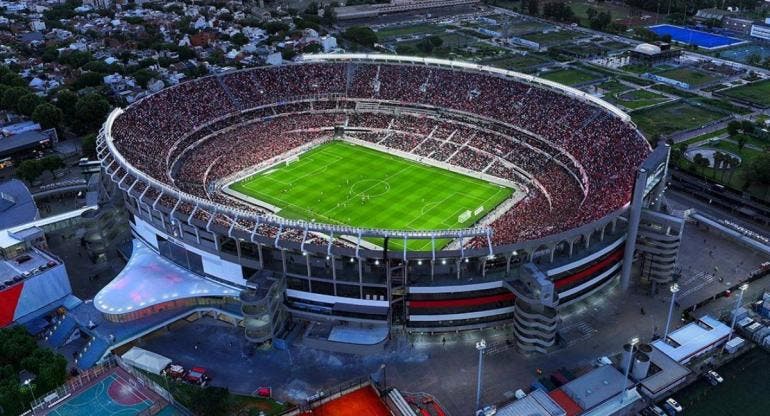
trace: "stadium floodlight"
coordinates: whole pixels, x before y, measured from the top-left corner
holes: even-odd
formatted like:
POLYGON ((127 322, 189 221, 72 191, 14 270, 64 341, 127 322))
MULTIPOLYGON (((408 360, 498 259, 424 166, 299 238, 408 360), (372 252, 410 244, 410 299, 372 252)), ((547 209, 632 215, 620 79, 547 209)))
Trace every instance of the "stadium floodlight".
POLYGON ((476 409, 480 408, 482 378, 483 372, 483 359, 484 353, 487 347, 486 340, 482 339, 475 344, 476 348, 479 352, 478 370, 477 379, 476 404, 476 409))
MULTIPOLYGON (((629 359, 625 370, 625 374, 622 388, 620 396, 620 405, 623 405, 627 390, 627 386, 629 378, 629 374, 631 366, 633 359, 629 359)), ((640 341, 639 337, 633 337, 629 342, 631 349, 631 353, 633 353, 634 348, 640 341)))
POLYGON ((676 296, 680 289, 679 285, 677 283, 673 283, 670 287, 670 290, 672 294, 669 310, 664 333, 663 337, 664 341, 667 337, 669 332, 673 311, 675 303, 676 296))

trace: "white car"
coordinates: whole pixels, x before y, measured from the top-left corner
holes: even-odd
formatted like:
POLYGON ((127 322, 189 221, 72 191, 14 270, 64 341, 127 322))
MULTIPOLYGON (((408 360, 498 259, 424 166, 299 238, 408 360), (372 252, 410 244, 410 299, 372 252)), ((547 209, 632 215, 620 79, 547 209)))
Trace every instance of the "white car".
POLYGON ((718 373, 713 370, 709 370, 708 372, 707 370, 706 376, 709 381, 712 385, 716 385, 720 384, 725 381, 724 380, 718 373))
POLYGON ((675 399, 671 398, 670 398, 665 401, 665 402, 663 407, 670 416, 675 416, 680 413, 683 412, 683 408, 675 399))
POLYGON ((476 416, 493 416, 495 415, 497 411, 496 406, 492 405, 490 405, 484 407, 476 412, 476 416))

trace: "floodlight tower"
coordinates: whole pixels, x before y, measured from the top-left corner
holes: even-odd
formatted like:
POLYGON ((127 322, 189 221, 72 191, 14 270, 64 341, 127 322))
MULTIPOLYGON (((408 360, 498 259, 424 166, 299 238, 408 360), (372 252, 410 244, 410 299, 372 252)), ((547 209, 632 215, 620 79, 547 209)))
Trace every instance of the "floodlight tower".
POLYGON ((669 332, 676 296, 680 289, 677 283, 673 283, 670 287, 670 290, 672 295, 666 323, 665 330, 663 338, 665 340, 669 332))
POLYGON ((476 343, 476 348, 479 352, 478 372, 477 379, 476 404, 476 410, 480 409, 480 400, 482 380, 483 366, 483 359, 484 353, 487 347, 486 340, 482 339, 476 343))
MULTIPOLYGON (((625 375, 621 392, 620 403, 621 407, 623 405, 626 393, 626 388, 629 378, 630 369, 632 364, 634 360, 633 355, 628 361, 625 371, 625 375)), ((639 337, 635 337, 630 340, 631 350, 631 354, 633 354, 634 348, 640 341, 639 337)))

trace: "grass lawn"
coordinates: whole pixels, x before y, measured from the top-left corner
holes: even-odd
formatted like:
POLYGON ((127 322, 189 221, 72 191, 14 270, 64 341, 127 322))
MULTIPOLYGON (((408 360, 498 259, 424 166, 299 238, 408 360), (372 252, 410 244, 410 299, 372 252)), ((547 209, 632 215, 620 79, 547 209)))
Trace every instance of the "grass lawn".
POLYGON ((606 81, 602 83, 597 85, 597 88, 604 90, 607 96, 613 95, 627 91, 632 88, 619 82, 613 79, 613 80, 606 81))
MULTIPOLYGON (((708 148, 723 150, 741 157, 741 163, 737 168, 731 169, 696 168, 693 163, 686 159, 682 159, 679 163, 680 168, 691 171, 700 176, 704 176, 723 184, 728 187, 738 190, 744 190, 748 180, 748 168, 755 159, 763 152, 746 147, 739 149, 738 145, 724 140, 722 140, 717 143, 707 145, 708 148)), ((768 197, 767 187, 758 184, 754 184, 745 189, 748 192, 758 198, 764 199, 768 197)))
POLYGON ((752 112, 752 110, 746 107, 736 105, 726 100, 711 98, 703 97, 693 98, 693 100, 725 111, 730 113, 739 114, 748 114, 752 112))
POLYGON ((567 42, 566 41, 582 37, 581 33, 568 30, 563 30, 559 31, 553 31, 545 33, 534 33, 522 36, 522 38, 544 45, 567 42))
MULTIPOLYGON (((279 215, 285 218, 324 222, 371 228, 426 230, 469 227, 514 193, 512 189, 443 169, 419 163, 365 147, 339 141, 334 141, 317 147, 301 155, 298 161, 285 165, 278 165, 231 185, 230 189, 280 208, 279 215), (481 212, 462 221, 458 217, 468 210, 473 211, 477 209, 481 212)), ((415 240, 407 243, 409 250, 430 250, 431 240, 415 240)), ((436 240, 436 248, 442 247, 449 242, 436 240)), ((395 249, 400 246, 398 242, 391 242, 395 249)))
POLYGON ((546 72, 539 75, 541 77, 556 82, 567 85, 573 85, 580 84, 597 79, 595 75, 588 72, 576 69, 558 69, 558 70, 546 72))
POLYGON ((257 416, 262 412, 268 416, 277 416, 288 410, 289 406, 271 399, 233 394, 225 394, 223 388, 208 387, 204 388, 176 380, 171 380, 160 375, 144 372, 148 377, 172 394, 177 401, 190 410, 194 412, 200 407, 212 403, 216 403, 221 412, 216 414, 223 414, 249 416, 257 416))
POLYGON ((677 148, 681 147, 684 145, 688 146, 694 143, 697 143, 709 139, 720 136, 727 133, 727 128, 723 129, 720 129, 713 132, 694 137, 682 142, 677 143, 672 147, 677 148))
POLYGON ((617 94, 614 102, 615 102, 629 109, 634 110, 671 100, 669 98, 654 92, 642 89, 637 90, 629 91, 621 94, 617 94))
POLYGON ((695 70, 688 68, 675 68, 673 69, 665 70, 660 72, 656 72, 656 75, 686 83, 694 87, 706 84, 717 79, 714 75, 701 71, 695 70))
POLYGON ((765 80, 748 84, 721 91, 720 94, 728 97, 745 101, 762 108, 770 107, 770 80, 765 80))
POLYGON ((667 135, 680 131, 684 131, 703 126, 710 122, 724 117, 724 114, 682 101, 678 101, 652 108, 633 111, 630 115, 639 128, 641 128, 648 136, 652 136, 656 134, 667 135))
POLYGON ((700 97, 696 94, 692 93, 681 90, 669 85, 665 84, 656 84, 651 86, 652 89, 684 98, 689 98, 700 97))
POLYGON ((482 62, 486 65, 497 67, 499 68, 517 71, 521 71, 551 62, 546 56, 530 53, 526 55, 515 55, 492 59, 482 62))
POLYGON ((402 37, 420 34, 429 34, 444 33, 445 27, 432 24, 416 24, 418 25, 398 26, 380 28, 376 31, 379 41, 386 41, 394 39, 398 37, 402 37))

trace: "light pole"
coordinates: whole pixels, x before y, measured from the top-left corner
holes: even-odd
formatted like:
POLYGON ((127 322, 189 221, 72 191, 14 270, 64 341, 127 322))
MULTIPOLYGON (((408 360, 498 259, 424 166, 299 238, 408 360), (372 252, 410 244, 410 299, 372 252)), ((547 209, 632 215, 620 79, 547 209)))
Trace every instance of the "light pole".
POLYGON ((383 377, 383 389, 386 390, 387 388, 386 369, 386 365, 384 362, 380 367, 381 371, 382 369, 383 377))
POLYGON ((34 393, 34 386, 32 383, 32 379, 27 379, 22 383, 27 387, 28 387, 32 395, 33 400, 31 404, 31 406, 32 414, 35 415, 36 414, 35 409, 36 399, 34 393))
POLYGON ((680 289, 677 283, 673 283, 670 287, 670 290, 672 294, 670 305, 668 313, 663 340, 665 341, 669 332, 675 301, 677 293, 680 289))
POLYGON ((478 372, 477 379, 476 404, 475 408, 477 411, 480 407, 482 378, 483 366, 483 358, 484 352, 487 347, 486 341, 483 339, 476 343, 476 348, 479 352, 478 372))
POLYGON ((740 292, 734 310, 727 342, 729 342, 732 338, 738 314, 738 310, 742 305, 743 296, 748 287, 748 283, 743 283, 739 288, 740 292))
POLYGON ((621 391, 620 404, 623 405, 626 393, 626 389, 628 382, 630 370, 633 360, 633 353, 635 345, 640 341, 638 337, 635 337, 630 340, 631 349, 630 354, 632 354, 629 360, 625 370, 625 374, 622 389, 621 391))

